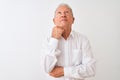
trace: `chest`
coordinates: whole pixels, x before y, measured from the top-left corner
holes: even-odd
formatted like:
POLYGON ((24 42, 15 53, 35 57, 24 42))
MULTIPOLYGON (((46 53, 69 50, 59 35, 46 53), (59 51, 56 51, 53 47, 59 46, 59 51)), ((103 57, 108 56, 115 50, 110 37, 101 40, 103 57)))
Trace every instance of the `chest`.
POLYGON ((59 42, 58 47, 59 50, 61 50, 61 54, 62 55, 58 56, 58 63, 64 66, 65 65, 69 66, 70 65, 77 65, 81 64, 82 60, 82 50, 81 46, 82 48, 81 42, 80 42, 76 40, 69 40, 67 41, 63 41, 59 42))

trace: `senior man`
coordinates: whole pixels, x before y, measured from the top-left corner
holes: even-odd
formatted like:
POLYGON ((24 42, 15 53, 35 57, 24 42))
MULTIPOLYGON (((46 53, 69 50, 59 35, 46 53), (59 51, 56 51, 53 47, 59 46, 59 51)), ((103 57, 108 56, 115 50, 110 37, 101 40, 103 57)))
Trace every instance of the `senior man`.
POLYGON ((47 50, 47 54, 45 58, 44 64, 45 70, 51 77, 54 77, 54 80, 84 80, 84 79, 95 75, 95 60, 92 53, 89 41, 85 36, 79 33, 72 30, 72 25, 74 22, 75 18, 74 18, 72 10, 69 5, 65 4, 61 4, 56 8, 55 13, 53 20, 53 21, 55 25, 52 30, 51 36, 48 39, 47 50))

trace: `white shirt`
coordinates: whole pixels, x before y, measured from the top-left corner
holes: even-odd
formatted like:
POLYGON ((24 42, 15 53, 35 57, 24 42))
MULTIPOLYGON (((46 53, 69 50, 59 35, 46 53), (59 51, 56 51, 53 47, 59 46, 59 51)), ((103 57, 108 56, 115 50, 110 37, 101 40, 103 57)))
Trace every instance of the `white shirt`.
POLYGON ((59 78, 51 78, 51 80, 83 80, 88 77, 96 75, 95 74, 95 59, 93 57, 90 45, 88 39, 84 36, 80 34, 77 32, 71 31, 70 35, 69 36, 66 41, 63 37, 61 39, 49 38, 48 41, 47 50, 47 54, 45 58, 44 66, 45 70, 47 73, 51 72, 54 67, 57 66, 63 66, 64 68, 64 76, 59 78))

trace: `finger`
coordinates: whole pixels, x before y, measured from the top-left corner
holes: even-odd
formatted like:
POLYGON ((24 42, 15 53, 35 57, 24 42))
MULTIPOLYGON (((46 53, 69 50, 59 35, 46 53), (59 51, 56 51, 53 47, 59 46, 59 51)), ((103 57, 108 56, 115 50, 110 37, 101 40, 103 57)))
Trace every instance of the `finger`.
POLYGON ((51 71, 49 74, 50 76, 54 76, 54 75, 51 71))
POLYGON ((53 73, 49 73, 49 75, 54 77, 58 77, 58 75, 53 73))
POLYGON ((51 75, 49 76, 58 77, 58 75, 49 74, 51 75))
POLYGON ((58 27, 56 28, 63 29, 63 27, 59 26, 55 26, 58 27))

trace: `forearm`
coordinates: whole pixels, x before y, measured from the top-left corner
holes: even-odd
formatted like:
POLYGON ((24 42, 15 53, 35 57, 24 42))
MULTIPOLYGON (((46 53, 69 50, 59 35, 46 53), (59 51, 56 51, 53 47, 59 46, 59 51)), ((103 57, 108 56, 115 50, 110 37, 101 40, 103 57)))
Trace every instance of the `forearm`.
POLYGON ((57 62, 56 54, 60 54, 60 52, 61 51, 57 50, 52 53, 50 54, 49 52, 49 55, 46 55, 45 60, 44 64, 45 62, 44 66, 45 64, 45 71, 48 73, 52 71, 52 70, 55 66, 57 62))
POLYGON ((73 78, 82 79, 96 75, 95 74, 95 60, 92 60, 94 61, 90 61, 92 62, 88 64, 81 64, 77 66, 73 66, 67 67, 64 68, 64 75, 65 77, 69 77, 73 78))
POLYGON ((45 57, 44 64, 45 70, 47 73, 51 72, 54 67, 55 67, 57 60, 56 56, 57 56, 61 53, 60 50, 57 49, 58 40, 54 39, 55 38, 50 38, 50 40, 49 40, 46 52, 47 54, 45 57))

